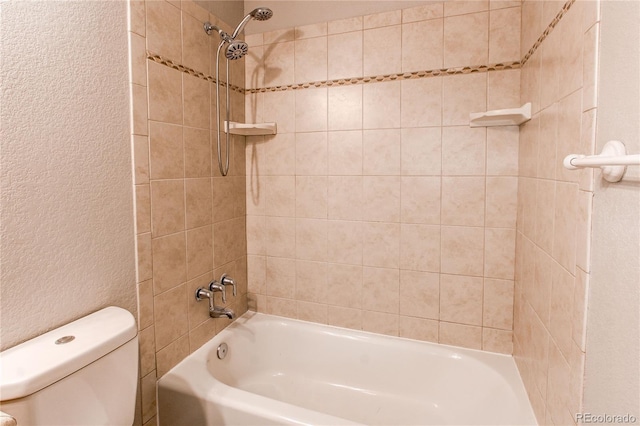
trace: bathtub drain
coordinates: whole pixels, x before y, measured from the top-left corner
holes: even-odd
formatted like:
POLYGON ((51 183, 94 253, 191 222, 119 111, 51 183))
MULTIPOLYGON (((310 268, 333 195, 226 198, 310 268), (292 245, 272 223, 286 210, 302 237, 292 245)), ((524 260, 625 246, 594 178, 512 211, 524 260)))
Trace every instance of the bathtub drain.
POLYGON ((217 349, 217 355, 219 359, 224 359, 227 354, 228 350, 228 345, 224 342, 220 344, 217 349))

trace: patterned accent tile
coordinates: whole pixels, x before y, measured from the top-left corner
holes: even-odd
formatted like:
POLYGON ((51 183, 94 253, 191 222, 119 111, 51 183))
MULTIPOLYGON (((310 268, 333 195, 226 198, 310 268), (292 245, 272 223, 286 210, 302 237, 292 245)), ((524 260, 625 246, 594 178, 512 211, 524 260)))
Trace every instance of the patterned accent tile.
MULTIPOLYGON (((568 0, 560 11, 525 55, 518 61, 480 65, 445 68, 419 71, 340 79, 326 80, 293 84, 247 89, 234 85, 229 85, 230 89, 242 94, 251 93, 249 94, 300 90, 304 89, 343 86, 401 80, 417 79, 441 76, 480 73, 513 69, 519 69, 526 63, 557 25, 576 0, 568 0)), ((215 78, 154 53, 147 51, 147 59, 198 78, 215 83, 215 78)), ((227 83, 222 80, 221 85, 226 88, 227 83)))

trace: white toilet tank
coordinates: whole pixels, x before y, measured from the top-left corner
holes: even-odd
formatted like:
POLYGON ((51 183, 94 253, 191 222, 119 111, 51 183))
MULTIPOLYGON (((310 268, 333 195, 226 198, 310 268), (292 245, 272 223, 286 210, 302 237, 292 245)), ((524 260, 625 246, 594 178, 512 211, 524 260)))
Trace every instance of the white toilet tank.
POLYGON ((136 393, 138 378, 138 348, 136 323, 132 314, 122 308, 108 307, 0 353, 0 410, 12 416, 17 420, 18 426, 41 425, 87 426, 91 425, 130 426, 134 420, 136 393))

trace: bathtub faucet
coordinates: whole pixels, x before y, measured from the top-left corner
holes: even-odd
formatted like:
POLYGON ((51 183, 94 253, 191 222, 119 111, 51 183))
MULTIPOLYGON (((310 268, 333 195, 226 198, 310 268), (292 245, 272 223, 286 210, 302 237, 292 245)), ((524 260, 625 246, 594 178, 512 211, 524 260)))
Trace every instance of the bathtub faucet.
MULTIPOLYGON (((235 313, 231 310, 226 308, 215 306, 214 301, 214 291, 222 291, 223 295, 223 301, 227 300, 224 296, 224 286, 215 283, 223 289, 209 290, 201 287, 196 290, 195 296, 197 301, 201 301, 207 298, 209 303, 209 313, 210 317, 215 318, 226 317, 232 320, 235 316, 235 313)), ((211 287, 214 285, 215 281, 211 283, 211 287)))
POLYGON ((214 318, 227 317, 228 319, 232 319, 236 316, 235 315, 234 311, 230 309, 214 306, 213 310, 210 309, 209 313, 210 317, 214 318))

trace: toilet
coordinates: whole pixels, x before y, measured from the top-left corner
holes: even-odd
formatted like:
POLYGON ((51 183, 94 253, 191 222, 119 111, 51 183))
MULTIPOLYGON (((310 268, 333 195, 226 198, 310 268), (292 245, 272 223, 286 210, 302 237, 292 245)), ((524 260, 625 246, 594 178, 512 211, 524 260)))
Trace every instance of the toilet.
POLYGON ((136 323, 131 313, 118 307, 107 307, 0 353, 0 410, 16 419, 18 426, 41 425, 86 426, 90 425, 131 426, 134 420, 136 393, 138 378, 138 347, 136 323))

